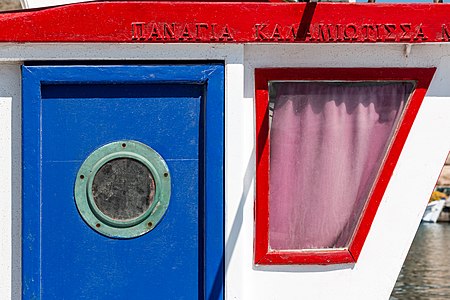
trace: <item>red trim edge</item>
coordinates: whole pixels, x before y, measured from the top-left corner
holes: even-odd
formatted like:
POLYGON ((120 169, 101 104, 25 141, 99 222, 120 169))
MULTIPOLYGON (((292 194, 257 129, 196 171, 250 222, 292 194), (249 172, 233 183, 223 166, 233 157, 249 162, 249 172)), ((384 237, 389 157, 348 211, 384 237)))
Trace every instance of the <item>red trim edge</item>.
POLYGON ((274 68, 272 69, 255 69, 255 76, 256 138, 256 184, 255 219, 254 264, 263 265, 317 264, 321 265, 334 264, 356 263, 360 254, 381 201, 402 150, 436 69, 437 68, 274 68), (325 251, 274 251, 269 249, 268 233, 269 229, 269 169, 268 84, 269 80, 343 80, 347 81, 376 80, 415 81, 416 85, 402 119, 393 139, 372 191, 348 249, 341 249, 325 251))
POLYGON ((276 3, 281 0, 270 0, 266 3, 256 2, 197 2, 111 1, 82 3, 22 11, 0 13, 0 42, 63 42, 156 43, 397 43, 450 42, 450 4, 378 4, 356 3, 276 3))

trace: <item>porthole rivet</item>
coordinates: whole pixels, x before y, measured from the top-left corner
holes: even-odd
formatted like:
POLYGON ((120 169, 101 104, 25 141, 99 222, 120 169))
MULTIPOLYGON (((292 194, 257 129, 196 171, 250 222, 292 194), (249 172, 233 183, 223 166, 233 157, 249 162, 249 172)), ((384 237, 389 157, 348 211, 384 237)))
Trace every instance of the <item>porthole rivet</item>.
POLYGON ((168 173, 164 173, 164 175, 163 173, 164 177, 168 177, 168 173))
POLYGON ((98 228, 102 225, 99 223, 97 223, 96 226, 98 228))
POLYGON ((122 147, 125 148, 126 147, 126 143, 122 143, 122 147))
POLYGON ((153 225, 152 221, 151 223, 150 221, 147 225, 149 226, 147 227, 152 227, 153 225))
POLYGON ((80 179, 84 179, 86 177, 84 175, 80 175, 80 179))

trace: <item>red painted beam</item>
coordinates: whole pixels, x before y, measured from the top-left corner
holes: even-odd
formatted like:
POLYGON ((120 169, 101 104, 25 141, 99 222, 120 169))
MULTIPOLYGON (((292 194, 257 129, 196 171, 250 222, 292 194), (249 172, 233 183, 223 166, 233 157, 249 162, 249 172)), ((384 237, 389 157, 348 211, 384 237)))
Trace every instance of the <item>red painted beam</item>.
POLYGON ((186 2, 118 1, 116 2, 92 2, 60 6, 50 8, 0 14, 0 42, 115 42, 138 43, 308 43, 401 43, 448 42, 450 37, 450 4, 366 4, 332 3, 262 3, 186 2))

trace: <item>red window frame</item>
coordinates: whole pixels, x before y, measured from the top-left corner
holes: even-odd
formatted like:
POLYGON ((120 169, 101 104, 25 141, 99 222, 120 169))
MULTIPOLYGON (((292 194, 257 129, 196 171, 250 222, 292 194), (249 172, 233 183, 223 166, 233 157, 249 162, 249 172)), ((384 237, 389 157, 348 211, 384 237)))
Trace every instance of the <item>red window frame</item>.
POLYGON ((399 157, 416 116, 435 72, 436 68, 265 68, 263 69, 255 69, 255 97, 256 119, 256 186, 255 219, 254 263, 258 265, 331 264, 356 263, 376 213, 399 157), (278 251, 269 249, 269 151, 270 147, 269 130, 269 98, 268 83, 273 80, 282 81, 292 81, 296 80, 309 81, 339 80, 348 81, 415 81, 414 89, 386 153, 385 160, 381 167, 365 207, 363 211, 348 249, 326 249, 302 251, 278 251))

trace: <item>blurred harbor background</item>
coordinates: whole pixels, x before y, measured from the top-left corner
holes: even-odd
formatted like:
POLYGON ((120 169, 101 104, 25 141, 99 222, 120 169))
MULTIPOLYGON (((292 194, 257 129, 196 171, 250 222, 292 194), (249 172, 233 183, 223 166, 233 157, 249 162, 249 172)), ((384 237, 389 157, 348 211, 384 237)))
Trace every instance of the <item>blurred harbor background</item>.
POLYGON ((419 228, 392 293, 390 300, 416 299, 437 300, 450 299, 450 262, 448 258, 450 246, 450 223, 422 223, 419 228))
POLYGON ((450 226, 450 200, 448 196, 450 195, 450 155, 448 156, 436 186, 434 194, 430 197, 430 201, 439 201, 438 198, 445 198, 445 203, 436 223, 432 223, 422 222, 417 232, 414 240, 392 293, 390 300, 416 299, 433 300, 450 299, 450 226))

